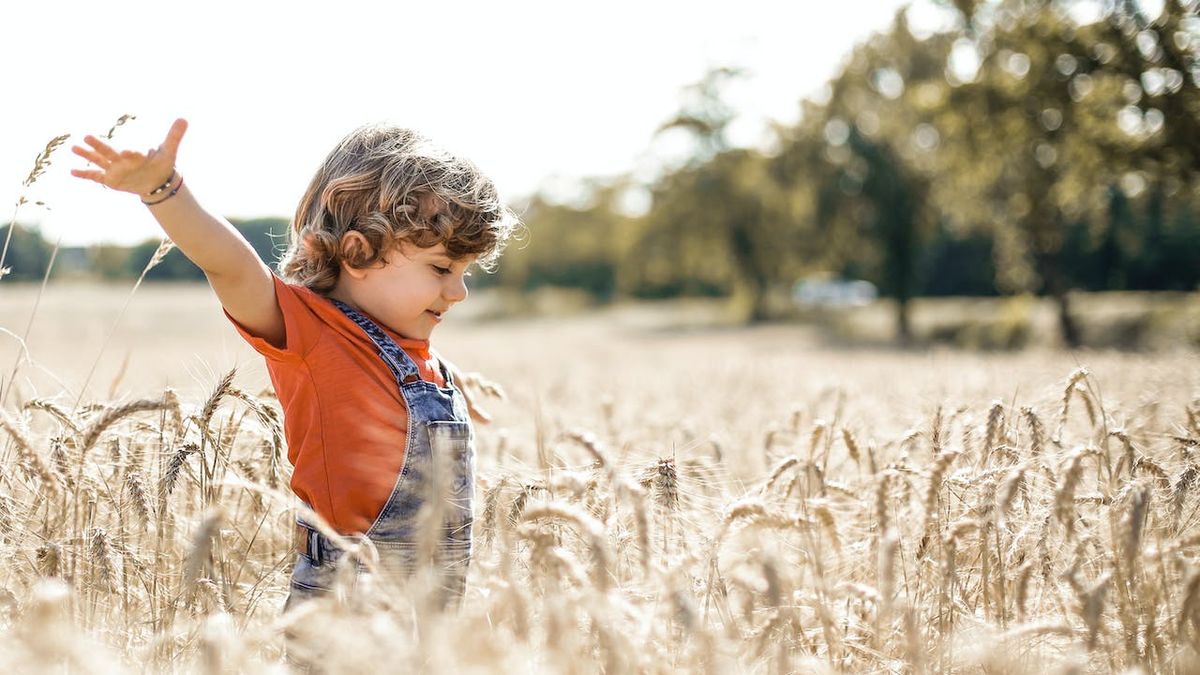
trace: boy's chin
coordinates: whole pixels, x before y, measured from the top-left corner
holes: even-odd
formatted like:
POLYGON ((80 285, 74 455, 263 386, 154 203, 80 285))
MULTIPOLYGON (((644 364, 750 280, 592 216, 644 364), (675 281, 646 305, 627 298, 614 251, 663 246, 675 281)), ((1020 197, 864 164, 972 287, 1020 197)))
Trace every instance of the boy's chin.
POLYGON ((392 328, 393 331, 401 337, 406 339, 421 340, 428 340, 435 327, 409 326, 405 326, 392 328))

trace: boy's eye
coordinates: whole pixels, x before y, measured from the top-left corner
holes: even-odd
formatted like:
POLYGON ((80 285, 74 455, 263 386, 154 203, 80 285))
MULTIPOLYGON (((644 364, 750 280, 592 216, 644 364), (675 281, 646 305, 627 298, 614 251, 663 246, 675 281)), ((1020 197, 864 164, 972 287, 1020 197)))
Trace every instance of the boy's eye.
POLYGON ((452 271, 448 268, 435 265, 432 265, 433 269, 440 275, 444 275, 448 274, 452 271))

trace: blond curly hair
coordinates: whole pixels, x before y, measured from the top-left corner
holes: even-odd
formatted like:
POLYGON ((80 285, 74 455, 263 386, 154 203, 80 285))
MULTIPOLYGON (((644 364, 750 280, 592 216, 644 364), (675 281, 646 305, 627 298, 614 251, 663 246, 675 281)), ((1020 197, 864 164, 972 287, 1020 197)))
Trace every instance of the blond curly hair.
POLYGON ((493 183, 470 161, 450 153, 414 130, 380 124, 362 126, 346 136, 327 156, 302 197, 290 228, 287 248, 278 265, 282 279, 325 295, 336 286, 342 261, 355 268, 372 267, 403 240, 422 248, 442 243, 452 260, 476 255, 475 265, 489 272, 520 221, 502 202, 493 183), (352 230, 363 234, 370 247, 341 247, 343 237, 352 230))

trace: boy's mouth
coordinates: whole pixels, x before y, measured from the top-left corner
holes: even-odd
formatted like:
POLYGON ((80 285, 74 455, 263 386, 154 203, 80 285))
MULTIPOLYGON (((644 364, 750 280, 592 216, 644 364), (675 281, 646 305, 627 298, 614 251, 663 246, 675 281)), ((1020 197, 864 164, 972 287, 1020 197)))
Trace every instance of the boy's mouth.
POLYGON ((436 312, 432 310, 426 310, 426 312, 434 317, 438 321, 442 320, 442 312, 436 312))

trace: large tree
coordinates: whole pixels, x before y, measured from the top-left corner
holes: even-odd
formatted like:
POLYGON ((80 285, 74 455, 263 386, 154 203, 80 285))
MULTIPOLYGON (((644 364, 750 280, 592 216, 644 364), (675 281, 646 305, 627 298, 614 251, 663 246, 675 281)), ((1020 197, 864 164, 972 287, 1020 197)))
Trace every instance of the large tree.
POLYGON ((1063 261, 1063 246, 1075 221, 1086 218, 1100 227, 1115 227, 1110 208, 1113 185, 1137 194, 1172 177, 1190 182, 1197 167, 1197 104, 1195 52, 1200 42, 1179 29, 1183 5, 1171 0, 1155 23, 1138 23, 1139 12, 1131 1, 1110 6, 1101 21, 1081 26, 1068 14, 1072 4, 1045 0, 1003 0, 999 2, 955 2, 963 14, 964 30, 947 65, 951 86, 934 122, 944 139, 939 158, 942 167, 932 193, 937 205, 965 225, 990 229, 995 239, 1000 284, 1013 291, 1041 291, 1057 301, 1061 340, 1072 347, 1081 341, 1070 303, 1070 292, 1076 283, 1063 261), (962 63, 978 59, 978 69, 962 68, 962 63))
POLYGON ((784 132, 781 153, 772 161, 782 188, 809 194, 814 204, 809 216, 827 241, 825 264, 859 271, 879 286, 883 294, 896 300, 896 336, 904 343, 910 339, 909 301, 914 295, 919 252, 938 219, 926 198, 935 169, 932 152, 938 142, 937 131, 927 123, 929 100, 944 85, 943 68, 948 40, 943 36, 920 42, 910 32, 902 10, 890 30, 857 47, 829 86, 828 101, 805 104, 801 121, 794 129, 784 132))
POLYGON ((694 139, 693 154, 680 166, 670 168, 651 186, 652 200, 648 213, 641 220, 641 233, 625 273, 626 285, 674 286, 677 291, 713 289, 731 291, 744 305, 747 319, 755 322, 770 316, 770 289, 791 279, 802 262, 802 240, 769 174, 766 158, 756 150, 730 147, 726 134, 734 112, 723 99, 723 85, 742 74, 736 69, 718 68, 710 70, 701 81, 685 90, 682 110, 662 125, 660 132, 683 129, 694 139))

